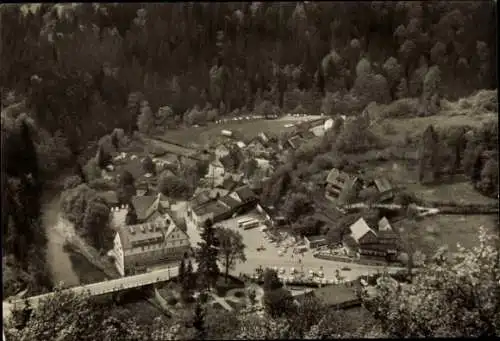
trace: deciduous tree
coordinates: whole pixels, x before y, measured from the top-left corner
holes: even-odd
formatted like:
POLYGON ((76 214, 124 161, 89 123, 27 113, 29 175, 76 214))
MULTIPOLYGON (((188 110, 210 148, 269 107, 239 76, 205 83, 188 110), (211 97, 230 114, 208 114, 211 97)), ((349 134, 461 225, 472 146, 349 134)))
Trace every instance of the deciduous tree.
POLYGON ((443 336, 450 337, 491 336, 498 335, 500 331, 499 301, 500 297, 500 275, 499 252, 494 236, 481 229, 479 239, 479 245, 469 250, 459 247, 459 254, 453 255, 445 253, 428 264, 416 274, 411 284, 401 284, 392 279, 387 275, 380 280, 377 287, 378 292, 371 305, 378 320, 382 323, 382 327, 389 337, 438 337, 443 336))
POLYGON ((227 228, 218 228, 216 232, 217 238, 219 245, 218 258, 224 267, 225 271, 226 283, 228 280, 229 270, 234 269, 237 261, 242 262, 246 261, 245 251, 246 245, 244 244, 242 235, 238 232, 227 228))

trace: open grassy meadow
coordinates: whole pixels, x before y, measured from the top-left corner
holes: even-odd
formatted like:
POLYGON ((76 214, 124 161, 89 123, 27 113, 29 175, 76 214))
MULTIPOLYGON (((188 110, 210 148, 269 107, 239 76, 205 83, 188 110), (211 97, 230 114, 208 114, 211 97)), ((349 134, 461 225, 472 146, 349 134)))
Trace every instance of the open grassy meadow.
MULTIPOLYGON (((457 243, 466 248, 470 248, 479 244, 479 227, 482 226, 488 231, 494 232, 498 227, 496 224, 494 215, 437 215, 425 218, 418 222, 419 230, 414 241, 416 249, 421 250, 425 255, 432 256, 442 245, 447 245, 450 251, 457 251, 457 243)), ((405 220, 397 222, 394 226, 396 229, 404 226, 405 220)))
POLYGON ((206 126, 196 127, 192 127, 184 129, 174 130, 168 130, 163 134, 163 138, 173 142, 188 146, 204 145, 216 139, 221 137, 221 130, 231 130, 237 139, 247 140, 252 138, 263 132, 273 134, 279 134, 286 131, 290 131, 294 128, 286 128, 284 125, 296 123, 295 120, 278 119, 272 120, 258 119, 260 120, 239 121, 235 121, 219 124, 211 123, 206 126))

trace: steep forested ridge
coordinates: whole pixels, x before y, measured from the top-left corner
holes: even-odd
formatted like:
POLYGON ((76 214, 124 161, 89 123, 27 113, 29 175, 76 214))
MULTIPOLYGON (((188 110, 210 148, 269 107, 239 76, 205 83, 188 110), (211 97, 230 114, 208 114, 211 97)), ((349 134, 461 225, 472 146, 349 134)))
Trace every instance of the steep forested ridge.
POLYGON ((250 110, 267 100, 285 110, 292 110, 299 104, 309 110, 323 110, 330 114, 362 108, 371 101, 386 102, 402 97, 420 97, 429 102, 437 89, 426 90, 422 83, 438 69, 442 85, 438 92, 447 97, 461 96, 479 88, 496 87, 496 30, 495 5, 493 1, 470 2, 343 2, 297 3, 293 2, 132 4, 90 4, 57 6, 42 4, 37 11, 22 11, 20 5, 2 6, 2 56, 1 85, 3 90, 14 90, 27 96, 27 105, 40 125, 51 133, 61 131, 73 151, 80 151, 89 142, 117 127, 135 129, 141 101, 146 100, 153 114, 166 105, 172 108, 167 118, 176 124, 206 119, 201 108, 215 108, 219 111, 207 116, 224 115, 245 107, 250 110), (189 116, 186 111, 194 107, 197 114, 189 116))

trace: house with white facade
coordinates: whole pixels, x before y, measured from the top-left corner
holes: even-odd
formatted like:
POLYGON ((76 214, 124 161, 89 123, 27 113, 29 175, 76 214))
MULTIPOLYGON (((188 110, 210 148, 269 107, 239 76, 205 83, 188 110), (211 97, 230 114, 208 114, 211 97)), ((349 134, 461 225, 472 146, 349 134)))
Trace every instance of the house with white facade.
POLYGON ((190 249, 190 243, 188 235, 178 227, 168 214, 164 214, 152 222, 134 225, 123 225, 117 232, 114 239, 113 255, 118 272, 123 276, 140 272, 146 271, 148 266, 152 266, 164 263, 179 261, 190 249))

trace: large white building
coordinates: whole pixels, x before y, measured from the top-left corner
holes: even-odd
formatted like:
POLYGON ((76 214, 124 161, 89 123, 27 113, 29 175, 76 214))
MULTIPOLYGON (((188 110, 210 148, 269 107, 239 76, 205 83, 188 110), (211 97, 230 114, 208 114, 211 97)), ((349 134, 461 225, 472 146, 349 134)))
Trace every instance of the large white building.
POLYGON ((114 241, 113 255, 115 259, 115 264, 119 273, 123 276, 133 273, 144 271, 150 266, 156 265, 162 263, 180 260, 190 249, 190 243, 188 235, 176 225, 168 214, 164 214, 153 221, 135 225, 122 225, 117 232, 114 241))

